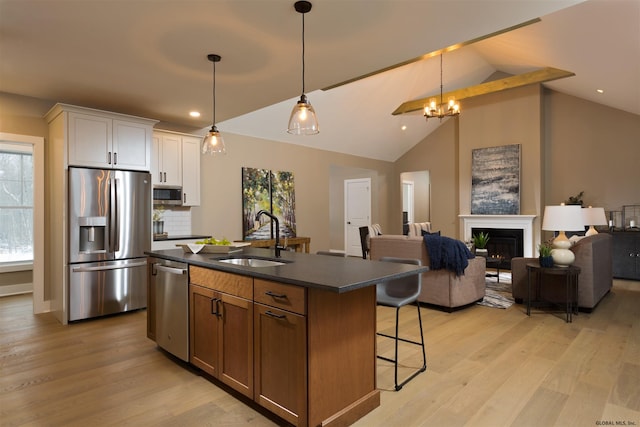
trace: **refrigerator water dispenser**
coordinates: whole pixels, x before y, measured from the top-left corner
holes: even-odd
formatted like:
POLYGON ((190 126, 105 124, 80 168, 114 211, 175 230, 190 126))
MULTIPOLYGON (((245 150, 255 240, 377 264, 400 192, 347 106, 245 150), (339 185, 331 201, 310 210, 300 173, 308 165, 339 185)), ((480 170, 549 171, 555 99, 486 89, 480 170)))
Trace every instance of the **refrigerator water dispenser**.
POLYGON ((78 245, 80 253, 101 253, 106 252, 108 239, 107 238, 107 217, 78 217, 79 235, 79 245, 78 245))

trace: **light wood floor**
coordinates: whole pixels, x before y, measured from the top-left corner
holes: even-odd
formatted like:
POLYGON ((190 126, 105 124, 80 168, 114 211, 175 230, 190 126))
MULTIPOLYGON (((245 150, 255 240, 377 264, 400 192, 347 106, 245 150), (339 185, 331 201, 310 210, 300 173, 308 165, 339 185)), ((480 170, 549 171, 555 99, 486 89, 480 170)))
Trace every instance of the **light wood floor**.
MULTIPOLYGON (((640 282, 615 281, 613 290, 591 314, 580 313, 571 324, 565 324, 562 315, 537 311, 529 318, 519 304, 505 310, 475 306, 451 314, 422 308, 427 346, 428 369, 398 392, 393 392, 393 373, 386 362, 379 361, 378 385, 382 390, 382 405, 359 421, 355 426, 594 426, 609 422, 615 425, 640 425, 640 282)), ((61 326, 49 314, 32 316, 30 295, 0 298, 0 426, 242 426, 270 426, 279 424, 164 354, 145 335, 146 311, 61 326)), ((401 312, 402 329, 417 335, 415 306, 401 312)), ((393 310, 379 308, 379 328, 392 328, 393 310)), ((408 348, 403 359, 406 365, 417 365, 418 352, 408 348)), ((380 338, 379 351, 391 351, 390 343, 380 338)))

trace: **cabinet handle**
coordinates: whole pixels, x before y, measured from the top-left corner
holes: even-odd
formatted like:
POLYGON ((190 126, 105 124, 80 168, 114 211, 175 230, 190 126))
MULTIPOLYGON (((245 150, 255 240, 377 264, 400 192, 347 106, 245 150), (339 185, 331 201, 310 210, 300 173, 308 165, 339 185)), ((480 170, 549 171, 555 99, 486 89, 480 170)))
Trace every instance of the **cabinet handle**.
POLYGON ((117 153, 114 152, 114 156, 113 154, 114 160, 114 165, 118 164, 117 163, 117 153))
POLYGON ((183 193, 183 203, 186 203, 187 199, 187 197, 186 193, 183 193))
POLYGON ((108 154, 108 164, 111 164, 111 151, 109 151, 108 154))
POLYGON ((631 257, 634 257, 635 255, 633 253, 629 253, 630 258, 631 257))
POLYGON ((219 317, 220 317, 221 313, 219 311, 219 306, 218 304, 220 300, 219 298, 215 298, 211 299, 211 314, 216 316, 219 317), (215 304, 215 308, 214 310, 214 306, 215 304))
POLYGON ((159 181, 157 182, 162 182, 162 172, 159 172, 159 181))
POLYGON ((278 294, 274 293, 271 291, 267 291, 266 290, 265 295, 270 296, 274 298, 287 298, 287 295, 285 294, 278 294))
POLYGON ((280 315, 272 312, 268 310, 265 313, 265 315, 275 318, 280 319, 285 319, 286 317, 286 315, 280 315))
POLYGON ((166 176, 166 172, 164 172, 164 180, 165 184, 167 181, 166 176))

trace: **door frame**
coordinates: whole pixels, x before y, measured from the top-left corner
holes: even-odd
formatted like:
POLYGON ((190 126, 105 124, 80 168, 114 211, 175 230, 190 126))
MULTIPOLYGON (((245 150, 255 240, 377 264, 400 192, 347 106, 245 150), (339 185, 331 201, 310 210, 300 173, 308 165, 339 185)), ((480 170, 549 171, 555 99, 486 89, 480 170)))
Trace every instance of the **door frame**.
POLYGON ((401 186, 403 201, 403 210, 405 201, 407 205, 408 218, 406 222, 411 223, 415 222, 414 221, 415 207, 414 209, 415 197, 415 182, 408 180, 403 180, 401 186), (408 199, 404 200, 405 195, 408 199), (406 195, 405 190, 407 190, 406 195))
POLYGON ((365 182, 368 186, 369 190, 368 209, 368 220, 366 225, 371 225, 371 219, 372 205, 371 201, 372 197, 371 178, 358 178, 354 179, 344 179, 344 214, 343 218, 344 230, 344 246, 345 254, 349 257, 348 226, 347 222, 348 220, 348 205, 349 195, 347 190, 350 183, 361 182, 365 182))

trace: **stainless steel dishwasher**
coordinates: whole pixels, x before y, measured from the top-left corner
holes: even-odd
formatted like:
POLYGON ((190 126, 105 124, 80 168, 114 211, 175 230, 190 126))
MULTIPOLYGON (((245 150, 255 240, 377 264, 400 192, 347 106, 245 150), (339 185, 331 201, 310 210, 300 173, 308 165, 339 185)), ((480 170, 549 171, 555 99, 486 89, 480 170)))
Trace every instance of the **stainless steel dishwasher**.
POLYGON ((154 262, 152 272, 152 283, 155 287, 156 297, 156 342, 159 346, 175 356, 185 361, 189 361, 188 278, 187 264, 168 260, 157 259, 158 262, 154 262))

